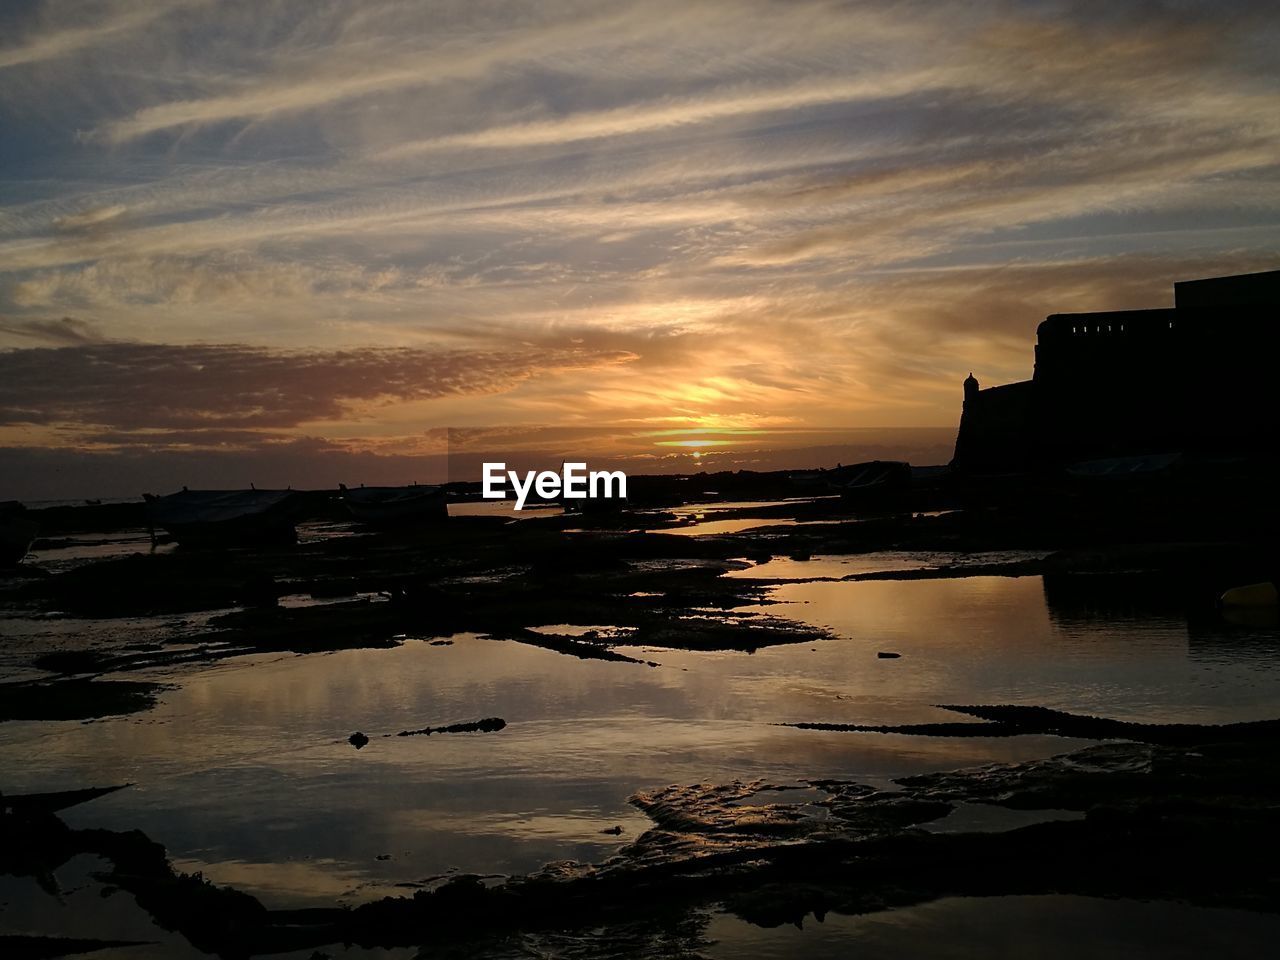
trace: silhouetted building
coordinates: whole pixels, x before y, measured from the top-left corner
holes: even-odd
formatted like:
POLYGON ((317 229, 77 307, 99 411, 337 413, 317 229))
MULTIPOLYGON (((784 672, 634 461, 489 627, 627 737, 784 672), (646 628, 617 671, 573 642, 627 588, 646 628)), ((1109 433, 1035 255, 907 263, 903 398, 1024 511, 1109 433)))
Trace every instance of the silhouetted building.
POLYGON ((1280 398, 1276 366, 1280 332, 1280 270, 1263 273, 1176 283, 1174 308, 1049 316, 1039 327, 1033 379, 981 390, 972 373, 964 382, 964 402, 953 467, 972 472, 1008 472, 1056 466, 1082 460, 1160 454, 1276 454, 1280 435, 1273 422, 1280 398))

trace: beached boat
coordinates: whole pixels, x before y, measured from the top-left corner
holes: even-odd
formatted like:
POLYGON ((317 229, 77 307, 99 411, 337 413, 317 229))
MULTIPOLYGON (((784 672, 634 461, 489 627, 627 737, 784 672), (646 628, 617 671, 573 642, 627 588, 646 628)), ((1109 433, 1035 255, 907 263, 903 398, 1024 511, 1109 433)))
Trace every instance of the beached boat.
POLYGON ((1231 588, 1225 591, 1220 598, 1220 602, 1224 607, 1275 608, 1280 602, 1280 593, 1275 582, 1260 582, 1231 588))
POLYGON ((0 566, 11 566, 20 563, 26 555, 37 532, 37 525, 22 505, 15 501, 0 502, 0 566))
POLYGON ((342 499, 350 515, 360 522, 375 525, 398 524, 411 524, 440 521, 447 518, 447 505, 442 487, 415 484, 408 486, 383 486, 350 488, 340 485, 342 499))
POLYGON ((221 546, 247 544, 296 542, 296 523, 302 516, 307 503, 306 497, 292 490, 186 490, 165 496, 145 495, 151 526, 165 529, 180 544, 190 546, 221 546))
POLYGON ((1075 462, 1066 467, 1067 474, 1073 478, 1087 480, 1108 480, 1134 478, 1170 477, 1183 466, 1183 456, 1180 452, 1107 458, 1075 462))
POLYGON ((564 513, 585 516, 595 516, 621 514, 629 510, 627 500, 622 498, 587 497, 589 498, 575 499, 562 501, 561 505, 564 513))
POLYGON ((829 472, 829 484, 847 499, 857 501, 878 501, 906 493, 911 487, 912 469, 909 463, 898 461, 874 460, 837 468, 829 472))

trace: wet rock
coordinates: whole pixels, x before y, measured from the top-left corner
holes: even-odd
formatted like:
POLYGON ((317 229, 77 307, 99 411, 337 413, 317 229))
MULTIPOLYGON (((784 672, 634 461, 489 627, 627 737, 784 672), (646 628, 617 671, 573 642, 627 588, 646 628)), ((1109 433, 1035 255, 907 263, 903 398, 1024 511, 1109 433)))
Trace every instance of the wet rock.
POLYGON ((603 660, 615 662, 640 664, 644 661, 613 651, 608 645, 592 642, 587 639, 539 633, 528 629, 521 629, 508 634, 511 638, 530 645, 552 650, 582 659, 603 660))
POLYGON ((600 833, 606 835, 620 836, 623 832, 623 828, 619 825, 615 825, 615 826, 601 830, 600 833))
POLYGON ((359 582, 351 578, 334 578, 336 579, 312 581, 309 585, 308 593, 314 599, 335 599, 352 597, 359 593, 359 582))
POLYGON ((1123 801, 1126 797, 1148 796, 1174 785, 1179 794, 1208 792, 1219 794, 1253 790, 1266 793, 1269 779, 1275 792, 1275 763, 1259 767, 1256 778, 1248 788, 1239 782, 1240 768, 1229 774, 1227 768, 1234 766, 1228 753, 1226 764, 1208 761, 1202 753, 1191 754, 1142 744, 1116 743, 1099 745, 1071 754, 1017 764, 994 764, 967 770, 912 776, 896 781, 917 797, 952 802, 992 803, 1014 809, 1054 809, 1082 811, 1123 801), (1194 780, 1186 775, 1197 766, 1200 773, 1194 780))
POLYGON ((496 732, 504 729, 507 724, 503 718, 491 717, 471 722, 465 722, 435 727, 430 726, 415 730, 407 730, 401 731, 395 736, 402 737, 421 735, 430 735, 434 733, 496 732))
POLYGON ((241 598, 246 578, 246 568, 260 565, 263 561, 253 556, 238 557, 236 563, 229 564, 225 557, 194 555, 157 555, 135 554, 127 557, 100 561, 59 573, 30 588, 29 597, 53 604, 55 608, 86 615, 106 617, 188 612, 230 606, 241 598))
POLYGON ((633 802, 652 817, 655 827, 602 863, 555 862, 534 873, 493 883, 469 874, 357 907, 269 910, 249 895, 174 871, 162 848, 137 831, 71 830, 50 814, 11 831, 0 817, 0 870, 49 876, 53 867, 75 855, 91 854, 111 863, 102 880, 129 892, 159 925, 179 932, 199 949, 227 957, 296 952, 342 942, 394 948, 444 939, 476 954, 491 937, 579 934, 620 930, 654 915, 690 918, 721 904, 744 919, 770 927, 830 913, 859 914, 947 897, 1045 894, 1153 899, 1277 912, 1280 908, 1280 879, 1274 869, 1280 797, 1280 752, 1272 737, 1182 746, 1110 743, 1046 760, 903 778, 900 791, 883 791, 844 781, 811 781, 802 788, 763 781, 675 785, 637 794, 633 802), (1025 810, 1082 810, 1079 819, 1040 822, 997 832, 928 832, 916 828, 961 803, 985 803, 1025 810), (760 804, 743 802, 783 788, 807 791, 801 802, 760 804), (819 820, 805 814, 815 788, 832 815, 819 820))
POLYGON ((245 581, 241 589, 241 600, 244 605, 252 607, 271 608, 278 606, 281 589, 272 577, 264 574, 253 577, 245 581))
POLYGON ((361 749, 369 743, 369 737, 357 730, 348 737, 348 742, 358 750, 361 749))
POLYGON ((1280 741, 1280 719, 1216 725, 1196 724, 1148 724, 1073 714, 1038 706, 1008 705, 937 705, 941 708, 976 717, 985 722, 943 722, 899 725, 868 725, 841 723, 803 722, 780 724, 801 729, 832 731, 907 734, 942 737, 1003 737, 1027 735, 1050 735, 1093 740, 1121 739, 1153 744, 1184 745, 1231 741, 1280 741))
POLYGON ((0 935, 0 955, 10 960, 45 960, 106 950, 123 950, 128 948, 154 946, 154 941, 104 940, 60 937, 0 935))
POLYGON ((235 653, 271 651, 290 651, 302 653, 359 648, 391 648, 403 642, 404 629, 389 604, 370 604, 358 600, 350 602, 298 608, 261 607, 238 610, 216 616, 209 622, 217 630, 194 639, 228 644, 235 653))
POLYGON ((148 709, 154 705, 162 685, 152 682, 75 678, 27 683, 0 683, 0 720, 85 720, 132 713, 148 709))
POLYGON ((759 649, 766 646, 826 638, 826 633, 784 618, 731 616, 727 611, 771 602, 769 584, 722 576, 748 565, 739 559, 744 544, 642 533, 606 531, 569 535, 545 524, 507 525, 500 522, 451 525, 408 540, 382 535, 337 538, 282 551, 260 548, 217 553, 183 551, 96 561, 19 587, 16 597, 40 608, 100 617, 147 615, 247 606, 211 617, 208 632, 174 639, 174 649, 129 652, 115 649, 47 661, 53 670, 126 670, 273 650, 302 652, 397 645, 407 635, 446 639, 454 633, 477 633, 531 644, 580 658, 645 663, 615 649, 621 643, 689 649, 759 649), (396 597, 395 603, 339 602, 318 606, 279 608, 274 598, 281 592, 309 592, 317 596, 355 592, 396 597), (630 636, 556 637, 525 630, 528 623, 611 622, 630 636))
POLYGON ((0 815, 14 818, 18 820, 38 818, 85 803, 127 788, 133 784, 119 784, 107 787, 94 787, 71 790, 50 792, 6 795, 0 791, 0 815))
POLYGON ((901 657, 901 654, 895 652, 883 651, 879 651, 877 654, 877 658, 882 659, 896 659, 901 657))
POLYGON ((863 797, 857 796, 848 798, 838 795, 830 801, 829 806, 833 817, 839 818, 844 824, 865 831, 878 831, 898 829, 928 823, 942 818, 953 812, 954 804, 949 801, 933 798, 923 799, 899 793, 878 793, 863 797))
POLYGON ((729 619, 700 615, 685 615, 675 622, 643 627, 631 638, 630 642, 678 649, 701 650, 737 650, 748 652, 767 647, 831 639, 833 634, 829 631, 777 617, 762 615, 746 619, 729 619))
POLYGON ((735 781, 725 784, 674 785, 658 790, 637 792, 628 800, 648 816, 659 828, 684 834, 709 835, 784 835, 808 833, 813 827, 813 818, 794 804, 766 804, 738 805, 738 801, 748 799, 763 789, 773 789, 763 780, 749 782, 735 781))

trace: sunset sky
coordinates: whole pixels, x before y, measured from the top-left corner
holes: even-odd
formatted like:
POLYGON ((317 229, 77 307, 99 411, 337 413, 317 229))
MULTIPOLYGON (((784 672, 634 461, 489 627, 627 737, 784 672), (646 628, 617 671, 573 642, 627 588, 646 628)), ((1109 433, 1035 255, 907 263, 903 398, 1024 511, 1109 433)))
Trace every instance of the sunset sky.
POLYGON ((923 458, 946 457, 967 372, 990 384, 1029 376, 1035 326, 1048 312, 1170 305, 1173 280, 1280 267, 1280 16, 1272 2, 751 2, 744 0, 501 3, 392 0, 4 0, 0 27, 0 499, 124 494, 173 487, 420 480, 414 459, 439 452, 440 427, 529 437, 548 427, 654 434, 650 465, 690 466, 676 440, 728 438, 705 462, 767 466, 770 437, 831 452, 835 433, 873 428, 876 452, 916 444, 923 458))

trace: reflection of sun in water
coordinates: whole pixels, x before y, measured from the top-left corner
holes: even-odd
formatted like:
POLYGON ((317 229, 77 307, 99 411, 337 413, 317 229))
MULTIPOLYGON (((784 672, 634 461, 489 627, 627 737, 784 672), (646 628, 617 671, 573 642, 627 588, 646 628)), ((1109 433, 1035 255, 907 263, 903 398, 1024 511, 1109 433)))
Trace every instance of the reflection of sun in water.
POLYGON ((692 454, 693 459, 698 460, 702 458, 702 452, 699 450, 695 450, 692 454))

